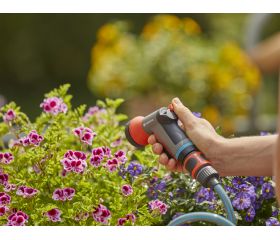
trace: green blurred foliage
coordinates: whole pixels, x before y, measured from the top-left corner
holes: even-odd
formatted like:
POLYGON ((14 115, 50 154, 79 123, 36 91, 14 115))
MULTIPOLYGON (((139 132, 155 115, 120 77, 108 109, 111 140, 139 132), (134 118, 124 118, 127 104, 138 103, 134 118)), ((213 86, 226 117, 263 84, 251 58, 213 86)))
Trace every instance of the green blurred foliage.
MULTIPOLYGON (((90 53, 92 46, 95 43, 97 30, 106 23, 118 20, 124 20, 128 22, 131 27, 131 33, 140 33, 143 27, 155 14, 0 14, 0 29, 1 33, 0 42, 0 105, 3 104, 3 95, 9 101, 13 100, 21 103, 22 108, 32 119, 40 112, 39 108, 34 108, 34 104, 39 105, 41 101, 41 97, 43 93, 63 83, 70 82, 73 87, 73 92, 76 97, 74 107, 84 102, 90 105, 98 98, 89 91, 86 80, 91 63, 91 58, 90 53)), ((200 26, 205 37, 219 39, 219 41, 233 40, 242 45, 244 36, 243 34, 248 14, 175 14, 180 17, 190 17, 196 21, 200 26)), ((270 93, 268 94, 262 93, 261 111, 268 111, 271 113, 276 113, 276 101, 274 101, 276 92, 276 86, 275 76, 269 76, 264 88, 264 91, 270 93), (272 90, 274 94, 270 94, 272 90)), ((272 34, 278 29, 279 15, 275 14, 264 31, 263 38, 272 34)))
POLYGON ((221 39, 220 34, 210 37, 202 32, 199 24, 191 18, 180 18, 174 15, 158 15, 151 19, 143 28, 140 34, 135 34, 130 31, 129 25, 125 22, 119 21, 102 26, 98 32, 97 41, 92 50, 92 64, 89 76, 89 81, 92 91, 100 96, 123 97, 130 100, 139 97, 139 103, 148 104, 153 108, 168 104, 172 96, 177 95, 192 109, 203 112, 203 116, 215 125, 221 124, 226 132, 234 130, 232 119, 238 115, 246 116, 252 104, 252 95, 257 91, 260 80, 260 74, 257 68, 253 65, 248 57, 235 41, 221 39), (148 97, 150 101, 142 102, 148 97))
MULTIPOLYGON (((33 119, 39 112, 39 108, 34 108, 34 104, 40 105, 41 100, 41 96, 47 91, 63 83, 69 82, 73 87, 73 91, 76 97, 74 105, 84 103, 92 104, 97 99, 89 91, 87 85, 86 80, 90 64, 90 52, 92 45, 95 41, 97 31, 101 26, 107 22, 119 19, 127 20, 135 26, 135 32, 142 28, 143 24, 154 14, 0 14, 0 95, 4 95, 8 102, 13 100, 21 103, 22 108, 33 119)), ((207 30, 208 24, 203 14, 194 15, 194 19, 200 19, 207 30)), ((1 97, 0 102, 4 102, 1 97)))

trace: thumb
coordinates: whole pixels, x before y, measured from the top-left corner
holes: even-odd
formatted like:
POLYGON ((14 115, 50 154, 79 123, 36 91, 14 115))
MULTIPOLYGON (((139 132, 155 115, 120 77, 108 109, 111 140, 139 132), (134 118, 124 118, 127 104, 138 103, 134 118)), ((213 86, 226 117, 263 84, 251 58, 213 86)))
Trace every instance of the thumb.
POLYGON ((196 119, 192 112, 186 107, 185 107, 179 99, 180 98, 175 98, 172 100, 172 104, 174 112, 175 112, 179 119, 183 124, 186 130, 193 128, 194 123, 196 119))

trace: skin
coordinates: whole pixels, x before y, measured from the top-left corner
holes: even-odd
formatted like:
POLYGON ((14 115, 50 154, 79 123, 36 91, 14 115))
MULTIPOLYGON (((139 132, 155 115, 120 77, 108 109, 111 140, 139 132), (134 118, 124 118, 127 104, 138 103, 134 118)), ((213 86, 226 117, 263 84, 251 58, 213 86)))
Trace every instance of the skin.
MULTIPOLYGON (((276 143, 279 135, 258 136, 235 138, 228 139, 218 135, 212 125, 205 119, 195 117, 189 109, 183 105, 177 97, 172 100, 172 106, 174 111, 177 115, 181 123, 183 128, 188 136, 198 148, 204 154, 206 158, 210 160, 214 168, 218 171, 221 176, 276 176, 277 184, 276 190, 279 201, 280 197, 280 190, 279 186, 280 182, 280 158, 279 154, 275 154, 275 148, 277 143, 278 145, 278 149, 280 149, 280 142, 276 143), (273 163, 274 167, 274 174, 273 171, 273 163)), ((159 163, 165 166, 167 170, 182 172, 182 166, 176 162, 173 158, 169 159, 163 151, 163 148, 154 135, 151 135, 148 140, 149 144, 152 144, 153 152, 159 155, 159 163)))

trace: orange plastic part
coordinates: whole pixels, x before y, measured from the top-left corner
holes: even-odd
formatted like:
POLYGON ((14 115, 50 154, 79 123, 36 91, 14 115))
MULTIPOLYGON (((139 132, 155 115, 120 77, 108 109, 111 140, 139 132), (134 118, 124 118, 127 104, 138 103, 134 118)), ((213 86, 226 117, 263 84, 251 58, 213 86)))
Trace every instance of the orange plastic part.
POLYGON ((186 157, 184 161, 184 168, 185 168, 188 161, 189 160, 192 158, 196 159, 197 161, 197 163, 191 173, 190 173, 193 179, 194 177, 194 180, 196 175, 197 175, 198 170, 200 170, 202 166, 206 165, 210 165, 210 162, 204 158, 203 154, 200 152, 197 151, 193 152, 186 157))
POLYGON ((129 132, 132 139, 138 144, 143 146, 148 145, 148 140, 149 134, 146 133, 142 125, 144 117, 143 116, 139 116, 134 118, 130 121, 129 128, 129 132))
POLYGON ((172 111, 174 111, 174 108, 171 102, 168 106, 168 110, 169 109, 172 111))

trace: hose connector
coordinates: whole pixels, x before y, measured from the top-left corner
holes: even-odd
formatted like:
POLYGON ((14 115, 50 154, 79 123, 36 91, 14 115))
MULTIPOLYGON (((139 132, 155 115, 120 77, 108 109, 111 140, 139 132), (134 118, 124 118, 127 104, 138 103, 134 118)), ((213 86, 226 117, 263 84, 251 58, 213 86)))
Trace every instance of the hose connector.
POLYGON ((219 184, 218 178, 219 180, 219 175, 217 171, 211 166, 207 166, 203 168, 197 173, 196 180, 200 182, 204 187, 207 187, 214 188, 215 185, 219 184))

